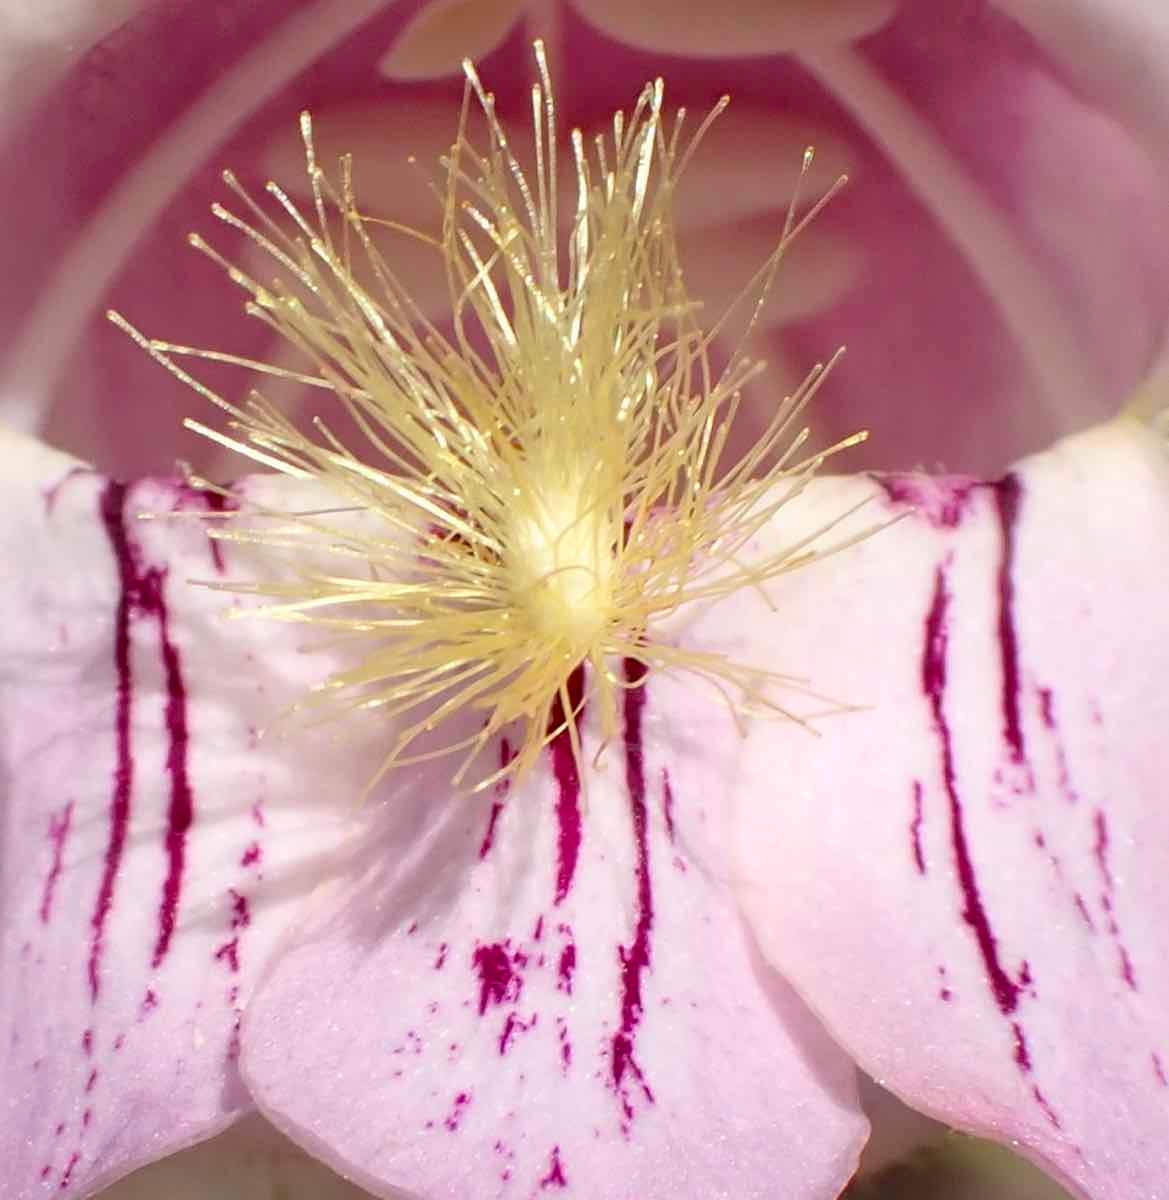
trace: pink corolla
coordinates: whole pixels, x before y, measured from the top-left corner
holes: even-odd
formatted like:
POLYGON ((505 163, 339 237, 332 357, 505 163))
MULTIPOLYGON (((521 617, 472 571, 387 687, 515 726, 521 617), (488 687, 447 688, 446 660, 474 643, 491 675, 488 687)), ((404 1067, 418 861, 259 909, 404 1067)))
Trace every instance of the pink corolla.
MULTIPOLYGON (((793 4, 750 18, 728 3, 703 10, 691 33, 666 13, 582 2, 553 14, 569 116, 587 125, 657 67, 607 37, 663 54, 745 57, 729 81, 757 107, 721 156, 716 133, 692 169, 702 203, 680 213, 680 237, 725 259, 706 287, 734 293, 755 232, 787 199, 759 170, 768 110, 781 107, 860 166, 855 189, 824 216, 828 287, 765 329, 796 364, 847 336, 851 355, 822 397, 828 431, 859 416, 876 429, 874 463, 906 467, 942 459, 991 477, 891 474, 814 482, 754 536, 748 560, 796 543, 857 503, 903 520, 842 554, 712 604, 672 633, 680 646, 796 677, 853 706, 804 728, 756 719, 743 738, 726 706, 688 678, 616 661, 629 688, 605 752, 586 706, 580 755, 559 735, 523 781, 456 797, 443 758, 399 770, 362 806, 357 797, 386 752, 377 712, 281 734, 276 717, 346 660, 346 649, 296 625, 226 618, 250 599, 193 584, 298 578, 313 562, 209 537, 205 515, 220 499, 163 478, 123 485, 33 441, 6 435, 4 662, 0 1157, 14 1196, 85 1195, 258 1109, 306 1150, 378 1195, 834 1195, 848 1182, 866 1135, 856 1064, 923 1113, 1015 1145, 1083 1197, 1154 1197, 1165 1192, 1169 1088, 1167 850, 1159 734, 1166 720, 1169 469, 1156 374, 1125 414, 1002 471, 1006 453, 1125 403, 1154 365, 1169 307, 1158 217, 1166 198, 1156 99, 1131 88, 1158 28, 1142 7, 970 5, 959 17, 914 4, 793 4)), ((71 380, 65 350, 109 285, 144 215, 273 86, 260 67, 311 62, 314 36, 341 39, 363 13, 319 4, 290 15, 277 55, 242 21, 235 65, 198 64, 208 7, 147 12, 120 34, 136 67, 160 44, 189 72, 90 151, 114 180, 118 138, 143 143, 175 116, 195 80, 212 84, 187 121, 101 200, 101 177, 55 197, 70 152, 44 139, 96 87, 91 58, 14 143, 39 155, 12 186, 28 232, 10 240, 13 313, 43 289, 16 341, 8 396, 15 416, 83 400, 91 427, 56 425, 104 468, 169 458, 123 411, 158 407, 159 381, 92 331, 71 380), (61 227, 49 198, 96 218, 92 228, 61 227)), ((377 64, 409 76, 404 13, 374 18, 289 91, 341 139, 375 138, 367 106, 377 64)), ((219 345, 220 292, 190 269, 177 296, 163 240, 113 288, 116 303, 219 345)), ((236 488, 244 508, 318 512, 337 503, 320 485, 252 476, 236 488)), ((669 78, 695 104, 728 81, 694 60, 669 78)), ((277 102, 238 142, 280 160, 277 102)), ((522 29, 483 72, 519 71, 522 29)), ((107 43, 106 74, 134 76, 107 43)), ((520 14, 497 5, 495 38, 520 14)), ((183 201, 159 223, 193 223, 183 201)), ((121 92, 96 88, 108 118, 121 92)))

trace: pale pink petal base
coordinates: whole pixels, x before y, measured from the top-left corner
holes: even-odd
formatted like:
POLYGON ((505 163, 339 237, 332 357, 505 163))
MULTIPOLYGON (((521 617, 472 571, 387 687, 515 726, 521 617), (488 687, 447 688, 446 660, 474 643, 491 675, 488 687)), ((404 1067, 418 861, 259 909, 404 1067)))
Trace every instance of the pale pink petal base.
POLYGON ((772 623, 776 656, 796 667, 813 645, 817 684, 837 697, 872 707, 825 725, 818 740, 783 727, 747 740, 737 830, 738 892, 765 951, 868 1073, 916 1107, 964 1129, 1009 1141, 1092 1200, 1148 1200, 1169 1179, 1169 890, 1169 808, 1165 805, 1164 731, 1169 725, 1169 605, 1169 456, 1145 426, 1123 419, 1057 445, 993 486, 964 480, 856 482, 893 511, 917 501, 918 512, 835 562, 796 575, 774 594, 781 613, 772 623))
MULTIPOLYGON (((625 701, 623 734, 589 770, 582 794, 564 737, 551 746, 543 766, 521 786, 453 800, 439 770, 408 796, 394 783, 365 875, 281 957, 249 1008, 244 1027, 243 1071, 263 1112, 296 1141, 381 1196, 394 1186, 425 1197, 530 1197, 548 1192, 600 1200, 665 1200, 680 1196, 835 1197, 854 1171, 867 1126, 856 1105, 854 1071, 791 991, 758 960, 728 888, 727 774, 739 741, 717 700, 704 707, 690 686, 655 678, 625 701)), ((591 763, 599 748, 592 728, 586 728, 584 756, 591 763)))
POLYGON ((0 1149, 5 1197, 78 1196, 222 1127, 251 1106, 236 1071, 239 1017, 258 972, 313 881, 323 878, 352 824, 352 800, 362 778, 361 754, 323 738, 259 742, 260 730, 323 666, 277 626, 224 621, 229 596, 191 586, 189 579, 246 575, 246 563, 229 548, 211 544, 201 519, 164 519, 177 510, 205 510, 213 501, 174 482, 150 481, 124 488, 34 443, 2 434, 5 520, 0 538, 7 575, 0 628, 0 1098, 0 1149))

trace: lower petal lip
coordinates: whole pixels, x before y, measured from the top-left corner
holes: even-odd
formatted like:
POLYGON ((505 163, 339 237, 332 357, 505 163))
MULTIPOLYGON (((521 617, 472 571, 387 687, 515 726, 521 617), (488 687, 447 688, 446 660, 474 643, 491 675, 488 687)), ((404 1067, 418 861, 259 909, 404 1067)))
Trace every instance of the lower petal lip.
POLYGON ((745 743, 748 806, 738 830, 739 894, 768 959, 784 972, 861 1065, 915 1108, 966 1130, 1014 1143, 1078 1196, 1144 1196, 1167 1169, 1157 1136, 1133 1127, 1160 1120, 1165 1101, 1160 982, 1146 978, 1147 964, 1163 959, 1163 887, 1143 848, 1162 844, 1148 824, 1161 822, 1156 765, 1141 724, 1164 708, 1157 683, 1169 638, 1159 601, 1147 584, 1148 555, 1162 556, 1167 459, 1150 430, 1122 418, 1022 462, 1007 480, 968 491, 951 520, 928 507, 853 558, 850 580, 834 606, 820 592, 806 611, 794 591, 784 612, 805 639, 827 629, 816 663, 837 690, 871 672, 880 703, 852 725, 846 763, 830 739, 792 754, 782 807, 766 790, 776 745, 745 743), (855 837, 855 897, 840 894, 841 848, 855 837), (1082 1080, 1104 1059, 1110 1070, 1085 1090, 1082 1080), (862 985, 874 1006, 863 1011, 849 1000, 862 985), (1112 1155, 1116 1141, 1143 1146, 1138 1155, 1112 1155), (1116 532, 1138 525, 1147 532, 1131 543, 1116 532), (852 615, 857 591, 867 596, 865 616, 852 615))

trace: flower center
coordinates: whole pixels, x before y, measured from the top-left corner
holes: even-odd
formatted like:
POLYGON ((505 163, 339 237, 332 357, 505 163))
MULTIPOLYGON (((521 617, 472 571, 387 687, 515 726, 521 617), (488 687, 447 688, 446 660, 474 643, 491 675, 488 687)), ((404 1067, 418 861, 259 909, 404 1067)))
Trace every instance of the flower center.
POLYGON ((613 605, 614 550, 618 533, 607 504, 597 501, 580 476, 567 476, 545 485, 536 485, 510 518, 507 539, 507 565, 514 606, 528 617, 534 633, 551 642, 568 642, 573 651, 583 656, 594 645, 607 624, 613 605))

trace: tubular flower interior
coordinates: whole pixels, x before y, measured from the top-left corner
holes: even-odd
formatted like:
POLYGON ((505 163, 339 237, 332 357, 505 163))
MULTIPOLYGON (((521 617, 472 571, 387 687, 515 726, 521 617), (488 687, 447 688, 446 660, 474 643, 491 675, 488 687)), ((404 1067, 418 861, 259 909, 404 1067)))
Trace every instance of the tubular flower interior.
MULTIPOLYGON (((412 301, 370 235, 378 220, 359 209, 348 156, 332 180, 316 161, 310 117, 301 117, 313 209, 304 213, 277 184, 267 184, 274 215, 225 173, 240 210, 214 207, 214 215, 272 256, 280 276, 267 285, 240 270, 196 234, 190 240, 249 294, 245 310, 280 333, 311 364, 303 371, 148 338, 115 313, 110 316, 168 369, 230 415, 230 434, 189 419, 188 427, 269 468, 323 480, 339 500, 331 512, 258 513, 250 528, 219 529, 217 537, 335 559, 332 571, 298 566, 295 579, 236 588, 267 598, 249 614, 317 624, 355 641, 352 665, 322 683, 312 699, 382 712, 392 723, 394 741, 371 786, 393 767, 453 751, 463 752, 453 780, 461 786, 479 752, 504 728, 519 727, 515 755, 476 787, 528 771, 547 742, 567 730, 579 762, 578 716, 587 700, 607 741, 618 733, 624 676, 617 660, 703 676, 729 699, 794 716, 775 696, 777 688, 804 689, 798 680, 668 644, 649 630, 682 607, 760 584, 857 539, 820 540, 838 521, 758 559, 740 555, 755 533, 804 488, 827 457, 863 440, 863 432, 812 453, 798 419, 836 359, 815 366, 796 392, 781 399, 758 441, 737 462, 723 462, 727 432, 745 382, 763 368, 738 346, 719 370, 710 349, 726 318, 705 326, 683 280, 672 213, 678 178, 724 101, 687 137, 682 110, 666 129, 661 80, 646 86, 629 115, 615 114, 610 135, 587 147, 579 130, 571 136, 577 189, 563 244, 556 183, 556 109, 543 47, 535 43, 539 83, 531 89, 535 169, 524 173, 471 63, 458 132, 436 189, 444 216, 440 240, 404 231, 431 244, 449 285, 453 322, 440 331, 412 301), (178 361, 192 357, 230 363, 331 392, 337 417, 316 418, 308 434, 258 391, 238 407, 192 376, 178 361), (474 733, 432 738, 448 719, 470 710, 479 718, 474 733), (486 117, 487 143, 479 149, 468 134, 473 101, 486 117), (577 696, 569 681, 583 664, 589 686, 577 696)), ((776 248, 738 302, 761 305, 787 247, 830 197, 833 189, 801 214, 794 196, 776 248)))

